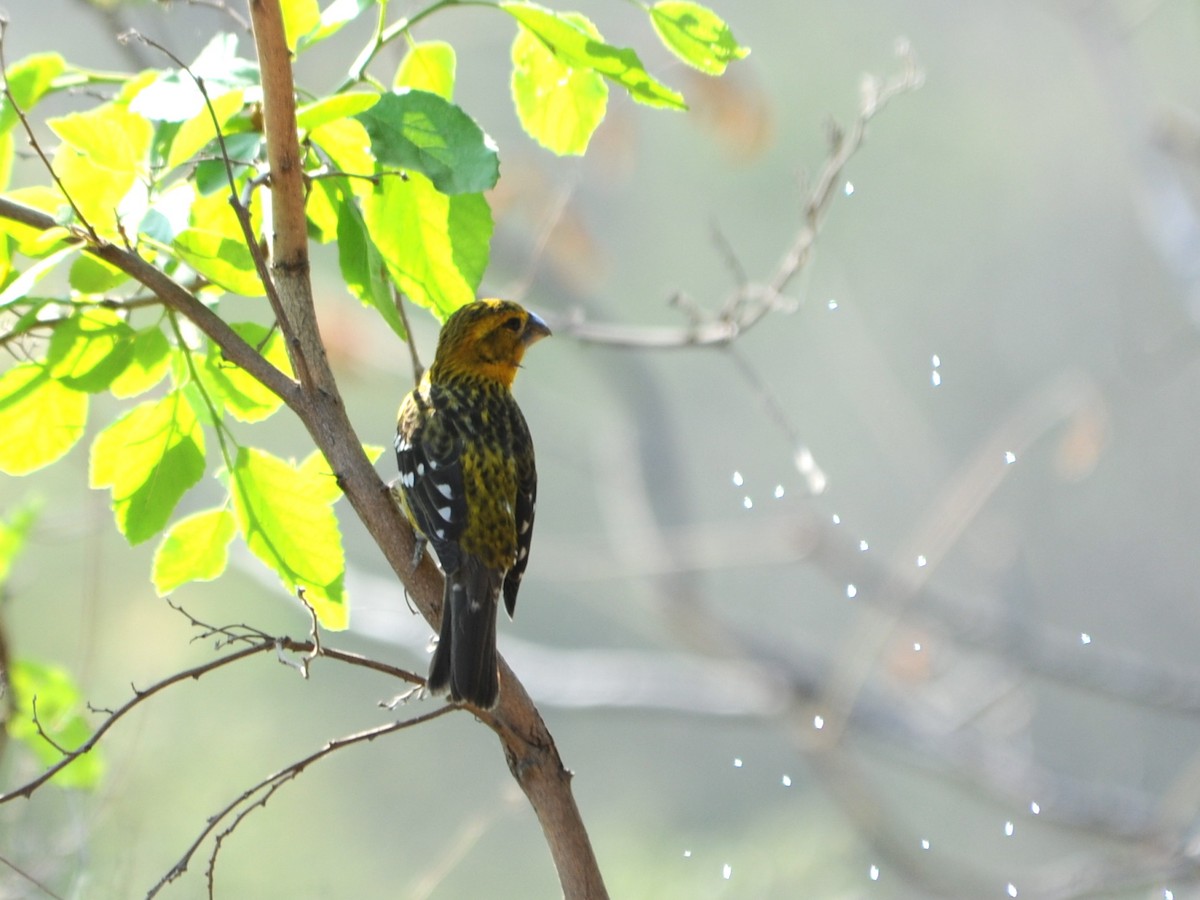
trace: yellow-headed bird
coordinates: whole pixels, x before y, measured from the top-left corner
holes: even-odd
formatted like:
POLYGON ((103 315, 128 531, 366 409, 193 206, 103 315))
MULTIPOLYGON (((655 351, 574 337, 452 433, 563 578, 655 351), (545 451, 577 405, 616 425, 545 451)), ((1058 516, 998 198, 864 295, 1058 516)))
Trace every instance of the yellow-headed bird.
POLYGON ((395 441, 403 509, 420 537, 433 546, 446 578, 440 633, 426 684, 433 694, 448 690, 451 699, 488 709, 494 706, 499 690, 496 651, 496 619, 501 590, 510 618, 528 560, 535 510, 537 479, 534 450, 528 427, 510 389, 527 347, 551 333, 540 317, 509 301, 489 299, 472 302, 454 312, 442 327, 433 363, 400 407, 395 441))

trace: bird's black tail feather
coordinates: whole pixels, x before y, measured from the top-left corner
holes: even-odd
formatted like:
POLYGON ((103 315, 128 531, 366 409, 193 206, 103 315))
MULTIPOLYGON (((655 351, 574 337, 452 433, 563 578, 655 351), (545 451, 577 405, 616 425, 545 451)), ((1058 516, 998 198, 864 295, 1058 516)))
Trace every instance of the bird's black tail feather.
POLYGON ((482 709, 490 709, 496 704, 499 688, 496 651, 496 622, 501 581, 499 575, 468 556, 453 574, 447 574, 439 641, 434 653, 427 681, 428 690, 435 694, 448 690, 451 700, 467 702, 482 709))

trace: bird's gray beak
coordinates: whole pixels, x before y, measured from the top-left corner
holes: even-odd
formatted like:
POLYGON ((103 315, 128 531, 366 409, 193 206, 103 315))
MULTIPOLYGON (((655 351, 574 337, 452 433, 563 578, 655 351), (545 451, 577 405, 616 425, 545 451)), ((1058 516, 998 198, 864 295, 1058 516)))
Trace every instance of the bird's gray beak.
POLYGON ((526 347, 545 337, 551 336, 551 330, 543 320, 533 312, 529 312, 528 317, 523 336, 522 341, 526 347))

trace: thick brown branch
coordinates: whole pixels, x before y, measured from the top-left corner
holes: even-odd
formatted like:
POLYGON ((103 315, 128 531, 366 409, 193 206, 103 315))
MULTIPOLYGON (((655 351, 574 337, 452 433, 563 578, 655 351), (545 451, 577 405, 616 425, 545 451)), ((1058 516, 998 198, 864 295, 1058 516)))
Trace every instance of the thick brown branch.
MULTIPOLYGON (((340 397, 317 329, 311 290, 304 207, 304 190, 296 129, 291 67, 278 0, 250 0, 250 11, 262 77, 274 224, 272 268, 287 317, 294 327, 305 369, 301 374, 304 399, 295 409, 342 484, 344 493, 427 620, 434 625, 439 621, 443 580, 427 556, 414 571, 411 560, 414 546, 412 531, 363 452, 340 397)), ((500 707, 484 719, 500 736, 511 771, 524 790, 543 827, 565 896, 569 898, 596 898, 608 896, 582 820, 569 787, 569 778, 541 716, 512 671, 501 661, 503 688, 500 707)))

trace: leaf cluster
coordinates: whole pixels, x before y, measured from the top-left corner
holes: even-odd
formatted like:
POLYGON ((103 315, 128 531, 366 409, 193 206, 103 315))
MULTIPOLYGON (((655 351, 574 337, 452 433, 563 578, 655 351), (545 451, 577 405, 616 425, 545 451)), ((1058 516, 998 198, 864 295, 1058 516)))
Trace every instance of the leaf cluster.
MULTIPOLYGON (((158 538, 151 577, 160 596, 225 572, 232 542, 240 539, 290 593, 301 593, 324 628, 346 628, 345 555, 334 507, 342 488, 321 455, 286 460, 247 443, 247 427, 274 416, 285 397, 232 361, 190 322, 98 251, 123 246, 220 316, 226 299, 267 296, 264 237, 271 229, 263 188, 269 184, 259 71, 231 34, 218 34, 192 62, 127 74, 81 69, 54 52, 34 55, 5 66, 0 112, 0 188, 4 200, 53 219, 55 227, 37 228, 18 217, 0 217, 0 344, 14 360, 0 375, 0 471, 19 477, 53 465, 85 438, 98 394, 133 402, 89 440, 89 484, 110 493, 115 525, 131 545, 158 538), (31 120, 47 96, 83 88, 107 97, 90 109, 43 120, 58 144, 45 151, 31 120), (46 183, 11 187, 14 155, 27 138, 45 165, 46 183), (182 502, 210 474, 219 486, 217 502, 189 510, 182 502)), ((556 154, 582 154, 605 114, 611 84, 639 103, 664 109, 686 109, 683 96, 648 73, 635 50, 609 44, 589 18, 517 0, 490 3, 438 0, 407 19, 389 22, 387 0, 336 0, 322 10, 315 0, 293 0, 282 5, 290 49, 300 55, 374 10, 378 26, 337 90, 325 97, 301 93, 296 119, 308 192, 304 215, 310 240, 334 244, 349 293, 377 312, 400 339, 408 336, 398 304, 401 295, 441 318, 474 298, 488 263, 493 220, 487 194, 500 177, 498 147, 454 100, 457 58, 452 45, 414 39, 411 27, 446 7, 471 5, 499 13, 514 26, 511 85, 516 114, 532 139, 556 154), (402 63, 386 78, 372 72, 380 50, 394 41, 407 42, 402 63)), ((716 14, 695 2, 639 4, 662 44, 683 62, 713 76, 747 53, 716 14)), ((227 323, 270 366, 292 379, 292 359, 270 307, 239 302, 247 320, 227 323)), ((51 671, 28 665, 9 674, 23 696, 60 697, 63 710, 79 705, 51 671)), ((10 721, 10 730, 39 733, 30 712, 10 721)), ((67 719, 63 741, 78 743, 67 719)))

